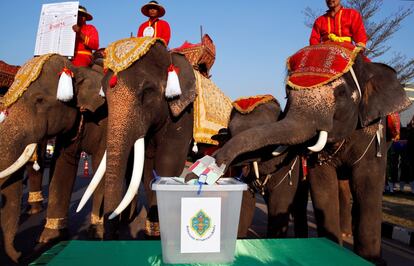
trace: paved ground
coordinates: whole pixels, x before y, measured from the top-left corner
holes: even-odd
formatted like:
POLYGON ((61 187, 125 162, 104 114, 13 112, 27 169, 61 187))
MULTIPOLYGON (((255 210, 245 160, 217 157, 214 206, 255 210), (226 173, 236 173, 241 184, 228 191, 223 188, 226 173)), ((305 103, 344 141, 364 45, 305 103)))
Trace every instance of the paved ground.
MULTIPOLYGON (((30 261, 48 248, 48 247, 37 245, 36 241, 41 233, 42 227, 41 227, 44 222, 45 211, 31 216, 23 215, 21 219, 21 225, 15 243, 20 248, 27 260, 25 261, 30 261)), ((73 194, 69 212, 69 226, 71 239, 87 239, 87 228, 89 224, 89 211, 91 207, 90 201, 80 213, 75 212, 78 203, 90 179, 82 177, 83 170, 81 168, 78 174, 82 175, 78 177, 75 186, 75 190, 73 194)), ((403 245, 396 241, 382 239, 383 257, 388 261, 388 265, 414 265, 414 249, 407 245, 403 245)), ((259 198, 257 205, 254 221, 249 234, 251 238, 260 238, 264 237, 266 229, 266 219, 267 211, 263 200, 259 198)), ((124 239, 142 239, 142 232, 139 232, 139 228, 143 228, 145 213, 144 211, 127 227, 123 228, 123 232, 121 236, 124 239)), ((310 230, 309 233, 310 237, 317 237, 315 227, 311 202, 309 202, 308 207, 309 226, 310 230)), ((345 247, 352 248, 352 239, 346 239, 345 247)), ((47 191, 47 187, 45 184, 44 191, 47 191)), ((27 196, 26 194, 23 201, 25 202, 27 196)), ((290 238, 294 235, 290 232, 290 238)), ((47 177, 44 182, 47 183, 47 177)), ((25 207, 25 203, 23 203, 23 207, 25 207)))

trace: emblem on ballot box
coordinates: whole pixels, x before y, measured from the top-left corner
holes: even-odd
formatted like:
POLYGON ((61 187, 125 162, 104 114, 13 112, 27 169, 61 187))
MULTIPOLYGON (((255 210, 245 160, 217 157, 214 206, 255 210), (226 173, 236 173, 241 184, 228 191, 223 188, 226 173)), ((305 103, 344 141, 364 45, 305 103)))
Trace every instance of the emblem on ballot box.
POLYGON ((203 237, 207 231, 208 230, 210 229, 210 217, 206 215, 203 211, 204 210, 201 210, 192 218, 191 229, 199 235, 197 236, 203 237))

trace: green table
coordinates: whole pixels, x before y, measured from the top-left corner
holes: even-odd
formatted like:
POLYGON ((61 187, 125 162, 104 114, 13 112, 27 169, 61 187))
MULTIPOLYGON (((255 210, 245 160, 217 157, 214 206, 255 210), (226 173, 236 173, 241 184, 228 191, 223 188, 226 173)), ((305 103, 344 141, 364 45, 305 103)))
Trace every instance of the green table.
MULTIPOLYGON (((232 265, 298 265, 315 265, 319 266, 324 265, 346 266, 373 265, 348 250, 324 238, 310 238, 308 239, 266 239, 244 240, 237 240, 236 248, 235 261, 232 265)), ((162 265, 161 245, 160 241, 75 241, 62 242, 46 252, 30 265, 68 265, 72 266, 91 265, 162 265)))

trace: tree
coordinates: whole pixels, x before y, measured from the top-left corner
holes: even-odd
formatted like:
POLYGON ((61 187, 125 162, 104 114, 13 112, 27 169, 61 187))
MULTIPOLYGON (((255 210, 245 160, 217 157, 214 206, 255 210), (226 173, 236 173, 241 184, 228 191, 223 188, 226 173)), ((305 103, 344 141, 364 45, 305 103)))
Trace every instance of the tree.
MULTIPOLYGON (((401 24, 407 17, 413 13, 413 7, 405 8, 404 9, 400 7, 397 11, 381 20, 376 20, 375 16, 381 9, 384 0, 345 0, 343 4, 347 7, 353 8, 359 11, 362 15, 369 40, 367 44, 367 48, 365 54, 372 59, 378 58, 391 51, 391 47, 387 43, 397 31, 401 28, 401 24)), ((394 52, 391 60, 385 63, 391 66, 397 71, 399 79, 403 84, 414 79, 414 58, 408 58, 403 54, 394 52)), ((311 28, 315 19, 318 17, 321 12, 317 12, 309 7, 307 7, 303 12, 305 15, 305 25, 311 28)))

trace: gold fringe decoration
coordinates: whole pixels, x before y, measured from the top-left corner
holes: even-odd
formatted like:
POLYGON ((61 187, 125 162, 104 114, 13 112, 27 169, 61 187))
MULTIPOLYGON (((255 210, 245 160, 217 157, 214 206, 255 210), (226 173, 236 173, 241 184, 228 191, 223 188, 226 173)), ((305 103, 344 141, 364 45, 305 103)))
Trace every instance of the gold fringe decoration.
POLYGON ((271 95, 255 95, 257 96, 246 97, 242 97, 235 100, 232 104, 233 107, 239 112, 243 114, 247 114, 254 110, 256 107, 262 104, 272 101, 278 101, 271 95), (244 109, 240 106, 239 106, 238 102, 242 100, 254 99, 258 99, 257 98, 261 99, 252 104, 246 109, 244 109))
MULTIPOLYGON (((162 40, 158 38, 146 37, 132 37, 128 38, 119 40, 112 43, 105 49, 104 68, 112 70, 116 74, 121 71, 126 69, 148 52, 151 47, 158 41, 162 40)), ((167 68, 165 71, 167 72, 167 68)))
POLYGON ((2 100, 5 108, 9 107, 19 99, 27 89, 30 84, 37 79, 42 69, 44 64, 53 54, 48 54, 37 57, 35 57, 26 62, 18 71, 16 75, 13 83, 6 94, 4 96, 2 100))
POLYGON ((28 203, 31 203, 40 202, 44 200, 44 198, 42 194, 42 191, 37 191, 33 192, 29 192, 28 201, 28 203))
POLYGON ((156 237, 160 236, 159 223, 157 222, 152 222, 148 220, 146 220, 145 225, 145 233, 149 236, 156 236, 156 237))
POLYGON ((58 230, 62 229, 67 228, 67 218, 47 218, 46 221, 45 228, 51 229, 58 230))
POLYGON ((227 128, 232 106, 232 102, 211 80, 204 77, 198 71, 194 71, 196 79, 196 90, 197 96, 194 102, 194 118, 193 137, 195 142, 216 145, 218 145, 218 141, 210 139, 212 136, 218 133, 221 128, 227 128))
POLYGON ((91 218, 90 216, 91 220, 90 223, 93 225, 102 225, 103 223, 103 217, 98 217, 100 216, 93 213, 91 213, 91 218))
MULTIPOLYGON (((310 89, 319 88, 337 79, 347 73, 353 65, 358 54, 361 52, 362 48, 360 47, 356 47, 351 51, 334 43, 326 43, 312 46, 307 46, 301 50, 307 51, 305 50, 311 50, 316 48, 324 47, 328 49, 332 48, 341 50, 341 52, 349 57, 349 61, 346 67, 342 71, 342 72, 332 76, 328 75, 329 79, 314 86, 306 87, 295 84, 289 81, 291 75, 287 75, 286 80, 286 84, 291 88, 295 90, 306 89, 310 89)), ((287 68, 290 73, 291 70, 289 61, 291 57, 289 57, 286 61, 287 68)), ((303 73, 297 74, 291 74, 295 76, 308 75, 309 73, 303 73)), ((322 73, 316 73, 320 76, 324 76, 322 73)), ((298 51, 296 54, 300 52, 298 51)))

